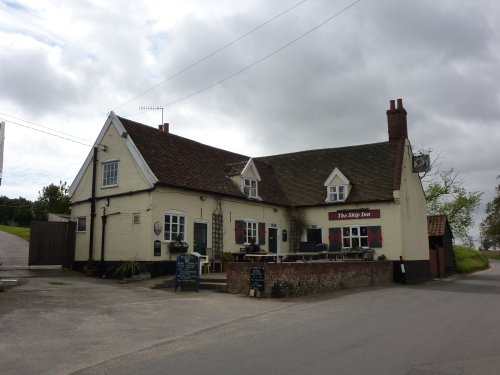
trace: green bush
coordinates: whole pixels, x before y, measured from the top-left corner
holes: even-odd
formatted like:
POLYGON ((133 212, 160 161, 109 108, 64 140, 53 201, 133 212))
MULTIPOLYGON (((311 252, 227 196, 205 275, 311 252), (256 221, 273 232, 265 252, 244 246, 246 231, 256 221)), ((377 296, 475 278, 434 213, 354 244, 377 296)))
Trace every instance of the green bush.
POLYGON ((489 261, 487 257, 480 253, 480 252, 468 247, 457 245, 454 246, 454 250, 456 265, 456 269, 458 273, 468 273, 473 272, 478 270, 487 269, 489 266, 489 261))
POLYGON ((231 253, 220 251, 221 252, 217 252, 215 258, 223 262, 234 262, 234 257, 231 253))

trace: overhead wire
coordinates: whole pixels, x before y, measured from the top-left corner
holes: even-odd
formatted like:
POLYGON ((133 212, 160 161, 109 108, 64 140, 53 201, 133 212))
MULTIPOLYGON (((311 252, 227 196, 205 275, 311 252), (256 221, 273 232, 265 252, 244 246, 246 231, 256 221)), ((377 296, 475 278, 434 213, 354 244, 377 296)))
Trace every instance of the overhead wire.
POLYGON ((218 48, 212 52, 177 72, 155 85, 141 93, 137 95, 120 105, 114 108, 115 111, 120 108, 126 105, 140 97, 150 92, 183 73, 205 61, 244 38, 268 24, 287 13, 294 9, 308 0, 303 0, 291 7, 271 18, 238 37, 237 38, 218 48))
MULTIPOLYGON (((277 49, 239 70, 207 86, 197 90, 187 95, 175 100, 168 103, 162 106, 164 108, 188 99, 192 97, 208 90, 227 81, 240 74, 248 70, 280 52, 296 42, 310 34, 322 26, 326 24, 331 21, 357 4, 363 0, 356 0, 341 10, 337 12, 320 23, 312 28, 301 34, 297 37, 290 41, 286 43, 277 49)), ((143 113, 143 111, 133 113, 127 116, 134 116, 138 114, 143 113)))
POLYGON ((66 140, 79 144, 86 146, 92 146, 93 144, 92 142, 88 142, 86 143, 79 141, 66 137, 56 134, 50 133, 46 131, 39 129, 34 128, 30 126, 14 121, 6 119, 3 119, 4 122, 10 123, 36 131, 49 135, 57 137, 66 140))
MULTIPOLYGON (((163 108, 183 101, 223 83, 228 80, 248 70, 280 52, 301 39, 310 34, 319 28, 353 7, 362 0, 356 0, 341 10, 337 12, 312 28, 268 54, 239 70, 205 87, 195 91, 185 96, 168 103, 163 106, 163 108)), ((288 9, 273 17, 232 41, 214 51, 208 55, 190 65, 161 82, 119 106, 116 109, 121 107, 142 96, 204 61, 264 26, 297 7, 308 0, 303 0, 288 9)), ((52 136, 86 146, 92 146, 93 142, 53 129, 41 125, 6 113, 0 112, 0 114, 21 121, 55 132, 65 135, 63 136, 39 129, 7 119, 3 120, 7 122, 52 136), (76 139, 68 138, 69 136, 76 139)), ((133 116, 143 111, 128 115, 133 116)))
MULTIPOLYGON (((8 116, 8 117, 34 125, 39 127, 45 129, 62 134, 85 142, 92 143, 91 141, 64 132, 41 125, 31 121, 27 120, 2 112, 0 112, 0 115, 8 116)), ((7 121, 11 121, 9 120, 4 120, 7 121)))

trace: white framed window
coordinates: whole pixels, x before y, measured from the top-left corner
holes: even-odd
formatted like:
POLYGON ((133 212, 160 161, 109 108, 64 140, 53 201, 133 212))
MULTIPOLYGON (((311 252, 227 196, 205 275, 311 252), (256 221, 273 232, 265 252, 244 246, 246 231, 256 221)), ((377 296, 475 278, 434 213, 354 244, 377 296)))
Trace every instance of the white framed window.
POLYGON ((368 226, 343 226, 342 229, 342 246, 344 249, 355 248, 365 248, 369 247, 368 236, 368 226))
POLYGON ((253 221, 245 221, 245 237, 244 239, 246 244, 254 243, 258 243, 258 239, 257 222, 253 221))
POLYGON ((118 186, 118 170, 119 162, 115 160, 116 161, 111 161, 105 162, 103 163, 102 186, 103 187, 109 187, 118 186))
POLYGON ((77 217, 77 222, 76 231, 79 232, 86 232, 86 217, 77 217))
POLYGON ((255 179, 249 178, 243 178, 243 193, 247 196, 251 198, 257 198, 258 196, 258 186, 257 182, 259 182, 255 179))
POLYGON ((175 211, 165 212, 164 219, 164 240, 169 242, 174 240, 181 241, 186 241, 186 221, 185 214, 180 212, 175 211))
POLYGON ((325 202, 329 203, 342 202, 346 201, 349 193, 350 182, 342 172, 341 172, 336 166, 329 176, 325 181, 324 186, 326 187, 327 191, 325 202))
POLYGON ((347 187, 344 185, 336 185, 332 186, 328 186, 328 201, 331 202, 340 202, 345 201, 346 197, 346 191, 347 187))

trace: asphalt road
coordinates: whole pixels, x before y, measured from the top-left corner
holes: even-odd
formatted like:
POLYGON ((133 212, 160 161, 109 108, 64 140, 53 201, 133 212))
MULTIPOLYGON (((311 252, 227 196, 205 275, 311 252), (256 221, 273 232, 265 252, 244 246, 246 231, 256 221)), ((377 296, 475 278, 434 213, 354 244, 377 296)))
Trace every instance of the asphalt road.
POLYGON ((28 267, 29 242, 15 235, 8 233, 0 231, 0 261, 2 267, 28 267))
POLYGON ((292 300, 257 299, 210 292, 178 292, 148 289, 146 283, 120 285, 113 281, 79 277, 33 278, 26 284, 0 294, 0 373, 5 374, 236 374, 405 374, 409 375, 454 374, 500 374, 500 263, 494 262, 495 268, 470 276, 430 282, 416 286, 391 286, 384 288, 366 289, 292 300))
POLYGON ((409 374, 413 375, 448 374, 500 374, 500 275, 497 268, 485 273, 453 281, 439 281, 419 286, 386 288, 319 300, 312 300, 288 306, 282 310, 264 313, 151 347, 107 362, 78 374, 132 374, 137 373, 160 374, 236 374, 240 375, 269 374, 409 374))

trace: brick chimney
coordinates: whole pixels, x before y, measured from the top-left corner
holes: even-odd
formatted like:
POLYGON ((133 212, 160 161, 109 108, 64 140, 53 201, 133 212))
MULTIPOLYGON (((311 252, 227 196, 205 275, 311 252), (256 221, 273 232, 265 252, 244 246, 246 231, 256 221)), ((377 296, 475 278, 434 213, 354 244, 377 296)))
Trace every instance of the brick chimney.
POLYGON ((389 142, 397 141, 402 138, 408 138, 407 123, 407 113, 403 106, 402 99, 397 99, 397 109, 395 106, 395 100, 390 100, 390 107, 387 111, 388 130, 389 136, 389 142))
POLYGON ((158 125, 158 129, 163 132, 169 133, 169 123, 165 123, 162 125, 158 125))

